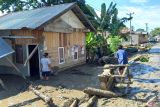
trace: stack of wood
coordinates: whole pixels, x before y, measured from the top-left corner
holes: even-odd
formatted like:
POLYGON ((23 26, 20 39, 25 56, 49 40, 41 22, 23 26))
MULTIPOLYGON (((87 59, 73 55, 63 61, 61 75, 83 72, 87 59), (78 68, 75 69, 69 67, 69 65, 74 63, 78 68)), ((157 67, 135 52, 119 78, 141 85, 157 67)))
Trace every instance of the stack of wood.
POLYGON ((113 75, 111 73, 112 69, 105 69, 103 73, 99 75, 98 75, 100 83, 100 88, 104 90, 109 90, 113 88, 114 84, 113 85, 114 81, 113 83, 114 79, 111 75, 113 75))
MULTIPOLYGON (((104 90, 112 90, 115 85, 117 82, 116 80, 114 79, 118 78, 119 80, 118 82, 123 83, 125 83, 124 81, 125 77, 127 77, 129 82, 127 82, 127 87, 128 89, 130 82, 131 84, 131 79, 130 79, 128 67, 130 65, 105 65, 104 68, 104 72, 102 74, 98 75, 100 83, 100 88, 104 90), (115 70, 119 67, 125 67, 123 73, 123 74, 116 75, 114 74, 115 70)), ((125 93, 127 93, 126 91, 125 93)))
POLYGON ((130 65, 105 65, 104 68, 104 72, 102 74, 98 75, 100 83, 100 88, 104 90, 112 90, 112 89, 115 85, 115 78, 120 78, 121 81, 119 82, 122 82, 126 76, 126 73, 128 75, 129 74, 128 70, 128 66, 130 65), (122 66, 123 66, 125 67, 124 71, 122 75, 114 75, 114 73, 116 69, 117 68, 122 66))

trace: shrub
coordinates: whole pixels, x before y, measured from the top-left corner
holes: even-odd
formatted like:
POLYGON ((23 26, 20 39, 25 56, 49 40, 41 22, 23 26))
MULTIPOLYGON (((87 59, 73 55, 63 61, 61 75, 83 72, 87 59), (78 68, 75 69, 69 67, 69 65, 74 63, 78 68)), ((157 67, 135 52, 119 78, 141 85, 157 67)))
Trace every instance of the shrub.
POLYGON ((108 38, 108 42, 110 45, 110 49, 112 52, 116 52, 118 48, 118 47, 121 43, 121 38, 120 40, 119 36, 112 36, 114 37, 110 37, 108 38))

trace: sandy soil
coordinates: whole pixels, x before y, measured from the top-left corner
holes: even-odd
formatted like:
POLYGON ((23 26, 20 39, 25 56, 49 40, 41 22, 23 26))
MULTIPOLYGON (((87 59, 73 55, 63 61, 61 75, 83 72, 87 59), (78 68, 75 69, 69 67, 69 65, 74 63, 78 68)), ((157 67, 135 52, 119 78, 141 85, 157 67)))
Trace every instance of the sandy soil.
MULTIPOLYGON (((39 91, 46 94, 47 95, 52 96, 53 102, 55 107, 62 107, 66 101, 70 100, 68 99, 76 98, 80 99, 86 96, 82 91, 84 88, 88 87, 92 87, 99 88, 99 81, 97 75, 102 73, 103 71, 104 70, 96 66, 90 65, 83 65, 60 73, 56 76, 51 76, 49 80, 47 81, 41 80, 37 80, 33 82, 33 85, 38 86, 39 91)), ((129 94, 127 96, 119 98, 99 98, 97 102, 95 102, 95 107, 144 107, 144 104, 152 97, 156 95, 160 97, 160 69, 159 62, 156 63, 154 60, 154 57, 160 57, 160 56, 158 56, 152 55, 150 62, 146 63, 142 63, 138 62, 134 63, 130 68, 130 72, 132 73, 133 77, 132 81, 133 81, 129 90, 129 94)), ((8 89, 9 90, 2 90, 0 87, 0 107, 45 107, 49 106, 47 105, 39 98, 35 95, 29 90, 23 90, 26 89, 26 84, 24 80, 18 76, 8 75, 1 75, 0 77, 4 82, 4 83, 8 89)))

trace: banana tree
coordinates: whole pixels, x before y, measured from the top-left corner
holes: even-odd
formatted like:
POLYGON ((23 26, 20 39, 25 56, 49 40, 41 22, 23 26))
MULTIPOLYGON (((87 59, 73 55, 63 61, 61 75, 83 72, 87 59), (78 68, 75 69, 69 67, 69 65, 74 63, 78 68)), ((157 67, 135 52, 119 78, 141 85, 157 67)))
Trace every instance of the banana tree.
POLYGON ((92 32, 88 32, 90 33, 87 33, 86 40, 86 50, 87 52, 86 57, 87 61, 91 63, 95 61, 95 59, 99 58, 100 57, 104 54, 106 54, 107 46, 108 48, 107 43, 107 39, 103 36, 96 35, 96 34, 92 32))
POLYGON ((114 36, 119 34, 121 29, 126 26, 124 24, 124 23, 129 20, 131 19, 125 17, 121 19, 118 18, 118 9, 116 7, 116 3, 111 2, 107 10, 106 8, 106 4, 104 3, 102 3, 101 8, 101 14, 99 17, 93 8, 91 6, 87 5, 88 8, 94 16, 97 22, 97 27, 96 25, 97 31, 101 32, 102 35, 105 34, 106 31, 110 31, 108 32, 112 33, 110 34, 114 36))

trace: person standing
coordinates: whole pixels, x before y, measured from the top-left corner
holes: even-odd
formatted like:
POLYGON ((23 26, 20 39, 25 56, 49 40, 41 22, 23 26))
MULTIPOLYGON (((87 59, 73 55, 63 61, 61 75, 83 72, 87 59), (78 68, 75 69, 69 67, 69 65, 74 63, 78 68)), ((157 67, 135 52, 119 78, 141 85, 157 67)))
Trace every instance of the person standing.
POLYGON ((44 57, 42 58, 41 59, 41 66, 42 70, 41 68, 42 74, 42 79, 48 80, 49 78, 49 77, 51 70, 51 62, 49 58, 48 53, 44 53, 44 57))
MULTIPOLYGON (((119 45, 118 47, 118 51, 116 53, 116 58, 118 58, 118 63, 123 65, 124 64, 128 64, 128 55, 126 51, 124 50, 122 45, 119 45)), ((126 67, 119 67, 119 74, 123 74, 124 68, 126 67)))

